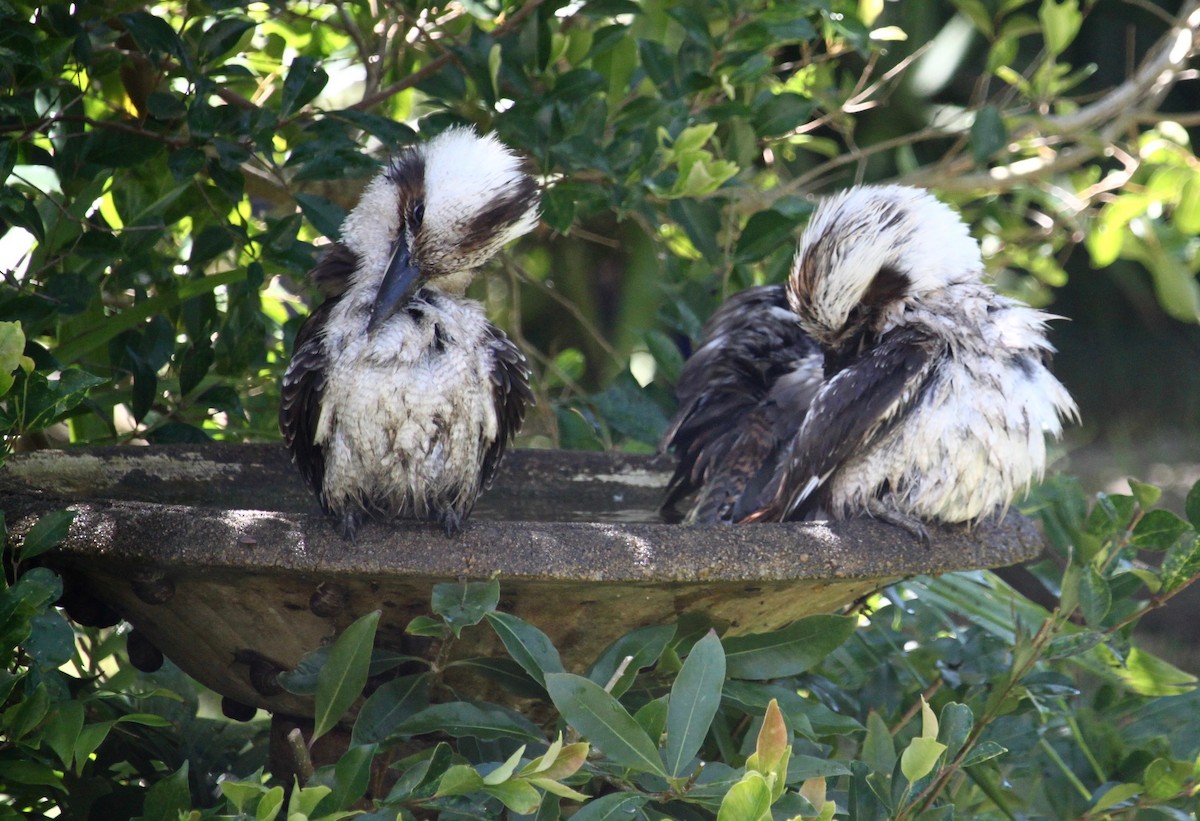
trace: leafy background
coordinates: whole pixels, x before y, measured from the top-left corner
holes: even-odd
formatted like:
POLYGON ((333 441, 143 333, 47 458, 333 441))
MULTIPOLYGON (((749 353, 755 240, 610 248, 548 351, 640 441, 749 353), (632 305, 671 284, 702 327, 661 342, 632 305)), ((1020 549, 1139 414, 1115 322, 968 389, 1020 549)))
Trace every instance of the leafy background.
MULTIPOLYGON (((1157 611, 1192 581, 1196 514, 1184 501, 1195 474, 1200 388, 1197 284, 1200 172, 1191 144, 1198 105, 1189 86, 1197 3, 970 0, 931 4, 863 2, 691 2, 229 3, 0 3, 0 392, 4 450, 82 443, 275 440, 278 383, 294 332, 313 300, 303 276, 369 176, 397 145, 465 121, 521 150, 547 183, 542 227, 504 254, 472 291, 532 358, 539 400, 520 445, 651 451, 672 409, 671 387, 702 321, 727 293, 782 277, 813 195, 865 180, 930 185, 975 226, 997 287, 1072 318, 1055 326, 1059 371, 1085 410, 1062 465, 1085 472, 1088 491, 1109 490, 1088 509, 1078 485, 1058 482, 1031 504, 1046 516, 1057 551, 1029 574, 1048 607, 1038 611, 991 575, 914 583, 875 602, 870 624, 811 669, 749 695, 730 677, 702 744, 707 759, 732 769, 705 805, 649 779, 692 749, 667 732, 666 759, 622 760, 577 723, 573 702, 548 695, 556 711, 603 752, 569 774, 601 805, 632 801, 646 813, 716 813, 735 782, 753 803, 765 787, 782 816, 822 812, 816 794, 802 807, 795 788, 822 774, 841 812, 856 817, 1016 817, 1192 812, 1194 713, 1186 675, 1127 644, 1142 610, 1157 611), (778 696, 794 757, 846 762, 829 772, 746 766, 770 692, 778 696), (1167 507, 1148 491, 1107 481, 1131 466, 1156 473, 1167 507), (916 742, 927 753, 944 744, 925 774, 892 761, 916 742), (963 764, 988 739, 1011 752, 975 768, 963 764), (920 692, 937 707, 939 730, 918 720, 920 692), (993 590, 993 605, 980 613, 971 583, 993 590)), ((225 722, 176 670, 142 675, 126 663, 129 636, 121 630, 71 629, 53 607, 62 582, 42 568, 13 579, 62 534, 62 519, 7 556, 1 766, 8 810, 100 817, 173 817, 177 808, 217 806, 217 775, 247 776, 261 759, 261 727, 225 722)), ((483 780, 515 753, 520 733, 428 748, 397 808, 453 815, 455 800, 494 811, 505 802, 456 769, 462 793, 433 799, 452 767, 472 767, 483 780)), ((621 700, 634 714, 666 693, 703 635, 692 634, 621 700)), ((548 728, 492 787, 530 795, 533 760, 553 738, 548 728)), ((219 811, 269 817, 273 791, 248 787, 219 811)), ((294 812, 335 814, 356 790, 339 789, 294 812)), ((521 670, 545 688, 547 670, 529 661, 521 670)), ((348 780, 378 749, 343 766, 348 780)), ((651 719, 638 724, 659 752, 651 719)))

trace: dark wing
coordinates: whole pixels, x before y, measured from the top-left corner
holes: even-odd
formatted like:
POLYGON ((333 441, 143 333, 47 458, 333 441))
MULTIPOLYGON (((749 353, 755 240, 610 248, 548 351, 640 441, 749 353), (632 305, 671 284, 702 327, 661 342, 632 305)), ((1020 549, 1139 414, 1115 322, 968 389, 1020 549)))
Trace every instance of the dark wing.
POLYGON ((316 429, 320 417, 322 396, 325 388, 327 362, 321 332, 333 308, 349 286, 350 278, 359 263, 357 255, 340 243, 333 243, 322 256, 308 277, 327 300, 313 311, 301 326, 296 336, 293 355, 283 379, 279 420, 280 428, 291 452, 293 460, 312 489, 321 498, 324 474, 323 450, 315 442, 316 429))
POLYGON ((490 444, 484 456, 479 485, 481 489, 489 487, 509 442, 521 428, 527 407, 536 403, 529 382, 530 371, 526 358, 501 330, 489 325, 490 337, 488 342, 492 357, 491 377, 498 428, 495 441, 490 444))
POLYGON ((349 287, 351 276, 359 266, 361 259, 346 246, 339 242, 328 246, 317 263, 309 274, 309 279, 327 300, 342 296, 349 287))
POLYGON ((318 307, 303 324, 296 336, 294 353, 283 378, 279 419, 280 427, 294 460, 305 480, 320 498, 322 492, 324 473, 324 461, 321 447, 314 442, 321 411, 321 402, 325 387, 327 361, 321 331, 336 300, 331 300, 318 307))
POLYGON ((813 400, 808 415, 788 449, 785 468, 774 482, 765 487, 756 511, 745 517, 743 521, 779 521, 802 518, 814 508, 820 490, 852 453, 868 448, 903 418, 905 411, 917 402, 938 358, 942 344, 927 332, 914 328, 902 327, 890 331, 854 362, 830 377, 813 400))
POLYGON ((688 518, 696 522, 729 521, 746 485, 764 471, 772 472, 781 445, 792 438, 821 379, 822 358, 818 346, 800 328, 788 306, 783 285, 753 287, 728 298, 705 324, 699 347, 683 368, 676 391, 680 406, 661 442, 661 450, 673 449, 679 462, 667 488, 663 509, 668 509, 699 488, 701 493, 688 518))

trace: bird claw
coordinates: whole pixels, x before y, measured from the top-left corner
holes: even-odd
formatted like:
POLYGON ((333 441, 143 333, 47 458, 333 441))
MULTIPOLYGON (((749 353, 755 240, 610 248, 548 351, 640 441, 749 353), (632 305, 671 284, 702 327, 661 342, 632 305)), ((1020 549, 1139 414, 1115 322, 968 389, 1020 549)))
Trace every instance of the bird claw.
POLYGON ((356 546, 357 543, 356 538, 358 529, 363 520, 363 515, 360 511, 354 510, 348 510, 342 516, 337 525, 343 539, 356 546))
POLYGON ((452 509, 448 509, 441 514, 441 523, 446 537, 451 538, 457 535, 460 531, 465 517, 459 511, 452 509))
POLYGON ((931 545, 931 539, 925 526, 919 519, 890 509, 882 505, 872 505, 868 511, 870 515, 878 520, 902 529, 921 543, 924 548, 928 549, 931 545))

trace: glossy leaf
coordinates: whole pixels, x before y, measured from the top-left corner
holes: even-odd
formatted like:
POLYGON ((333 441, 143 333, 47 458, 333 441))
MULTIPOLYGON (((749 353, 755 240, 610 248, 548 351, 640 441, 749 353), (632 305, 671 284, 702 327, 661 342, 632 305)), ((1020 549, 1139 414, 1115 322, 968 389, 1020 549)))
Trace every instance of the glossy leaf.
POLYGON ((1192 528, 1189 523, 1170 511, 1163 509, 1155 509, 1147 512, 1134 528, 1133 535, 1133 543, 1141 548, 1163 550, 1170 547, 1179 537, 1192 528))
POLYGON ((442 617, 452 630, 455 636, 459 636, 463 627, 478 624, 488 614, 494 611, 499 601, 499 581, 493 578, 486 582, 442 583, 433 585, 432 600, 432 608, 434 613, 442 617))
POLYGON ((618 701, 599 686, 587 679, 567 673, 553 673, 546 676, 547 690, 556 707, 568 723, 612 761, 624 767, 665 777, 666 773, 659 758, 657 747, 618 701))
POLYGON ((326 662, 318 675, 314 713, 314 724, 310 744, 333 728, 362 692, 366 682, 375 635, 381 612, 377 610, 357 619, 335 640, 326 662))
POLYGON ((370 744, 383 741, 393 734, 404 721, 429 705, 429 674, 423 673, 398 678, 383 684, 365 701, 355 721, 351 739, 352 744, 370 744))
POLYGON ((487 619, 500 638, 509 654, 530 676, 545 687, 545 674, 561 672, 564 670, 557 651, 547 636, 540 630, 510 614, 499 612, 487 613, 487 619))
POLYGON ((23 561, 27 561, 53 548, 65 539, 76 516, 76 510, 57 510, 43 514, 23 538, 20 554, 23 561))
POLYGON ((722 688, 726 670, 725 657, 720 640, 714 630, 693 646, 671 688, 666 725, 667 739, 664 758, 668 775, 676 777, 683 775, 702 744, 720 704, 722 688))
POLYGON ((801 619, 782 629, 769 633, 730 637, 724 640, 728 673, 731 678, 755 679, 759 680, 795 675, 805 671, 822 660, 846 641, 856 628, 857 620, 853 617, 817 615, 801 619))
POLYGON ((471 737, 487 740, 513 738, 540 740, 541 734, 537 727, 516 713, 494 705, 475 704, 464 702, 449 702, 431 706, 401 721, 394 729, 392 734, 398 736, 411 736, 439 732, 443 732, 456 738, 471 737))

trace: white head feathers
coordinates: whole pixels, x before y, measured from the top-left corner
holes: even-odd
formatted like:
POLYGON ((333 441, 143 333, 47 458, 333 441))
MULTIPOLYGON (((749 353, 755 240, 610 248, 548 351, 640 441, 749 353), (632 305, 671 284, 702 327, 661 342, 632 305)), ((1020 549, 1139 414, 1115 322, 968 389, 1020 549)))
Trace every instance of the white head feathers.
POLYGON ((979 247, 956 212, 923 189, 892 185, 855 187, 829 197, 820 204, 800 240, 788 286, 789 300, 807 332, 828 343, 869 318, 865 315, 903 298, 916 298, 955 282, 978 281, 983 270, 979 247))

